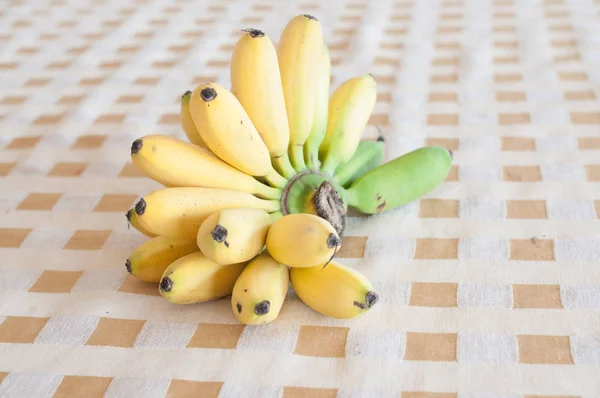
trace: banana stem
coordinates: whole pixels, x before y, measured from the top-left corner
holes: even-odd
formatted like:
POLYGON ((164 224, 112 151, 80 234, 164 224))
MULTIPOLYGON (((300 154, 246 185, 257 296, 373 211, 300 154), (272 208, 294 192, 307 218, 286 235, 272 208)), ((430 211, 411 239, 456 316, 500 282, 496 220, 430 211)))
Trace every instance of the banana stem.
POLYGON ((277 211, 277 212, 270 213, 270 217, 272 221, 273 222, 277 221, 279 218, 283 217, 283 215, 281 211, 277 211))
POLYGON ((266 185, 257 181, 256 184, 256 189, 254 193, 258 196, 264 199, 272 199, 277 200, 281 197, 282 191, 280 188, 275 188, 266 185))
POLYGON ((281 213, 281 202, 278 200, 264 200, 263 199, 261 208, 267 212, 272 214, 275 213, 281 213))
POLYGON ((285 153, 277 157, 272 157, 272 163, 276 171, 284 177, 284 178, 289 179, 296 175, 297 173, 290 162, 289 155, 285 153))
POLYGON ((273 187, 278 188, 282 188, 287 184, 287 180, 280 175, 273 168, 270 173, 265 176, 264 177, 267 182, 273 187))
POLYGON ((290 156, 293 167, 294 166, 295 170, 299 172, 307 169, 304 159, 304 145, 293 144, 290 150, 290 156))
POLYGON ((312 148, 305 147, 305 157, 307 167, 311 170, 319 170, 320 166, 320 163, 318 157, 318 147, 316 150, 312 150, 312 148))
POLYGON ((329 156, 323 161, 321 171, 322 171, 329 174, 333 176, 338 165, 338 164, 337 160, 330 156, 329 156))

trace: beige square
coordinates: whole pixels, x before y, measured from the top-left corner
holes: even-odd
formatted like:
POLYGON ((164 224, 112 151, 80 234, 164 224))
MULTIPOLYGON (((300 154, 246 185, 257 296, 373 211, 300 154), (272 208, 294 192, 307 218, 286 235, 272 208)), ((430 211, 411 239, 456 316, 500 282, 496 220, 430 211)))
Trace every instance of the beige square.
POLYGON ((459 33, 463 30, 461 26, 439 26, 437 31, 438 35, 445 35, 459 33))
POLYGON ((427 125, 458 125, 459 121, 459 118, 457 114, 429 114, 427 120, 427 125))
POLYGON ((32 136, 28 137, 19 137, 12 139, 5 149, 29 149, 35 147, 39 142, 41 138, 40 136, 32 136))
POLYGON ((561 81, 576 81, 580 82, 587 81, 588 77, 586 73, 584 72, 563 72, 558 74, 561 81))
POLYGON ((600 219, 600 200, 596 200, 594 203, 596 214, 596 218, 599 219, 600 219))
POLYGON ((384 30, 384 34, 387 35, 392 36, 403 35, 407 33, 407 28, 403 27, 395 27, 391 28, 388 28, 384 30))
POLYGON ((512 286, 513 294, 513 308, 518 308, 559 309, 563 308, 561 300, 560 289, 560 285, 546 285, 524 284, 515 284, 512 286))
POLYGON ((458 102, 457 94, 456 93, 448 92, 433 92, 429 94, 428 101, 431 102, 454 102, 454 103, 458 102))
POLYGON ((2 176, 3 177, 8 175, 16 165, 16 163, 12 162, 14 163, 0 163, 0 176, 2 176))
POLYGON ((411 288, 411 294, 409 304, 411 306, 434 307, 457 307, 457 283, 421 283, 413 282, 411 288))
POLYGON ((131 275, 127 275, 127 277, 118 290, 120 292, 151 296, 160 296, 160 295, 157 283, 151 283, 143 281, 131 275))
POLYGON ((74 55, 80 55, 84 53, 89 50, 90 47, 88 46, 81 46, 77 47, 73 47, 68 49, 68 53, 74 55))
POLYGON ((395 76, 391 75, 375 75, 374 77, 378 85, 379 84, 386 84, 388 85, 395 84, 396 80, 395 76))
POLYGON ((553 241, 546 239, 539 239, 534 237, 530 239, 510 239, 510 260, 535 261, 554 261, 553 241))
MULTIPOLYGON (((387 50, 400 50, 404 49, 404 44, 400 42, 384 42, 380 44, 380 49, 387 50)), ((346 47, 349 47, 350 43, 348 42, 344 42, 346 43, 346 47)))
POLYGON ((2 383, 3 379, 9 374, 6 372, 0 372, 0 383, 2 383))
POLYGON ((395 58, 387 57, 376 57, 374 61, 375 65, 385 65, 397 67, 400 63, 400 60, 395 58))
POLYGON ((365 236, 345 236, 342 240, 342 246, 335 256, 338 258, 363 258, 364 256, 366 243, 368 238, 365 236))
POLYGON ((94 209, 94 211, 99 212, 125 212, 131 208, 133 203, 137 199, 138 195, 130 194, 104 194, 100 201, 94 209))
POLYGON ((0 70, 5 70, 16 69, 18 65, 16 62, 2 62, 4 63, 0 63, 0 70))
MULTIPOLYGON (((547 11, 544 15, 548 18, 564 18, 569 16, 569 12, 564 10, 559 10, 561 11, 547 11)), ((569 25, 552 25, 554 26, 550 26, 550 31, 572 31, 572 27, 569 25)))
POLYGON ((33 229, 19 228, 0 228, 0 248, 19 248, 22 243, 32 230, 33 229))
POLYGON ((570 115, 571 122, 575 124, 600 124, 600 112, 571 112, 570 115))
MULTIPOLYGON (((217 19, 213 18, 198 18, 194 21, 196 25, 211 25, 215 23, 217 19)), ((238 29, 238 33, 239 35, 239 31, 238 29)))
POLYGON ((126 116, 127 115, 121 114, 103 114, 105 115, 101 115, 95 120, 94 124, 118 124, 123 122, 126 116))
POLYGON ((153 86, 157 84, 160 80, 160 78, 142 77, 144 78, 139 78, 135 80, 134 84, 139 85, 146 85, 153 86))
POLYGON ((134 163, 126 163, 119 175, 119 177, 136 178, 145 178, 146 176, 137 168, 132 164, 134 163))
POLYGON ((547 215, 546 202, 543 200, 507 200, 506 202, 507 218, 512 219, 547 219, 547 215))
POLYGON ((52 398, 68 398, 75 397, 98 398, 104 397, 105 392, 113 379, 108 377, 76 376, 67 376, 69 375, 63 377, 63 378, 52 398))
POLYGON ((528 335, 517 335, 519 355, 519 363, 534 364, 573 364, 573 360, 571 354, 569 336, 528 335))
POLYGON ((459 139, 457 138, 427 138, 426 141, 426 145, 429 146, 437 146, 446 148, 450 150, 458 150, 459 148, 459 139))
POLYGON ((208 75, 204 76, 197 76, 193 78, 192 83, 194 85, 199 85, 214 81, 217 79, 216 76, 213 76, 208 75))
POLYGON ((528 137, 501 137, 501 151, 535 151, 536 149, 535 139, 528 137))
POLYGON ((68 242, 65 244, 64 249, 71 250, 97 250, 101 249, 112 231, 110 230, 76 230, 68 242))
POLYGON ((458 81, 458 75, 456 74, 448 74, 444 75, 434 75, 430 77, 430 82, 433 84, 444 84, 457 83, 458 81))
POLYGON ((568 91, 564 93, 564 99, 570 101, 596 100, 596 96, 595 93, 591 90, 584 90, 582 91, 568 91))
POLYGON ((557 56, 553 59, 555 63, 560 63, 574 61, 580 61, 581 57, 579 53, 577 52, 572 52, 574 53, 570 53, 557 56))
POLYGON ((23 103, 24 103, 27 98, 28 97, 20 96, 10 96, 3 98, 3 99, 0 103, 2 105, 19 105, 23 103))
POLYGON ((128 348, 132 348, 138 334, 142 328, 145 322, 144 320, 136 320, 105 318, 100 318, 98 325, 86 343, 86 345, 97 346, 107 346, 128 348))
POLYGON ((182 380, 173 379, 170 383, 166 396, 169 398, 218 398, 221 389, 223 384, 222 382, 205 382, 182 380))
POLYGON ((48 320, 48 318, 25 317, 15 316, 7 316, 5 320, 0 325, 0 343, 10 343, 31 344, 35 339, 48 320))
POLYGON ((410 21, 411 17, 412 16, 408 13, 404 13, 400 14, 394 14, 390 15, 389 20, 393 22, 397 22, 410 21))
POLYGON ((493 32, 496 33, 512 33, 516 32, 516 27, 513 25, 501 25, 499 26, 494 26, 493 28, 493 32))
POLYGON ((50 81, 50 79, 46 78, 31 78, 33 79, 29 79, 26 83, 25 86, 30 87, 42 87, 47 85, 50 81))
POLYGON ((144 95, 122 95, 117 99, 117 103, 140 103, 144 99, 144 95))
POLYGON ((301 325, 294 353, 300 355, 316 357, 324 357, 341 358, 345 357, 345 349, 349 328, 345 327, 335 327, 315 326, 301 325))
POLYGON ((458 50, 462 47, 461 46, 459 42, 437 42, 436 45, 436 49, 441 50, 458 50))
POLYGON ((104 78, 102 77, 98 77, 96 78, 85 78, 81 80, 80 79, 79 85, 84 86, 96 86, 100 84, 104 81, 104 78))
POLYGON ((65 162, 60 162, 55 164, 51 170, 49 171, 48 176, 53 177, 79 177, 84 171, 87 166, 87 163, 65 162))
POLYGON ((526 101, 526 96, 524 92, 497 92, 496 95, 496 101, 499 102, 515 102, 526 101))
POLYGON ((576 396, 556 395, 524 395, 523 398, 581 398, 580 396, 576 396))
POLYGON ((379 93, 377 96, 377 102, 384 103, 388 103, 392 102, 392 94, 390 93, 379 93))
POLYGON ((509 74, 498 74, 494 75, 494 82, 499 83, 501 83, 518 82, 522 80, 522 78, 521 74, 513 73, 509 74))
POLYGON ((31 193, 18 205, 17 210, 42 210, 47 211, 51 210, 58 200, 63 194, 57 193, 31 193))
POLYGON ((437 66, 453 66, 458 65, 459 61, 459 59, 455 57, 445 57, 441 58, 434 58, 432 62, 432 65, 437 66))
POLYGON ((49 115, 41 115, 33 121, 34 126, 35 125, 42 125, 57 124, 61 122, 63 117, 64 117, 64 114, 51 114, 49 115))
POLYGON ((177 125, 181 123, 181 118, 179 114, 163 114, 159 120, 159 124, 177 125))
POLYGON ((229 59, 225 59, 223 60, 209 60, 207 63, 207 67, 218 68, 224 68, 228 67, 229 63, 229 59))
POLYGON ((140 47, 136 46, 128 45, 130 46, 122 46, 118 48, 117 53, 123 53, 121 54, 128 53, 134 53, 138 51, 140 47))
POLYGON ((425 333, 407 332, 406 341, 406 348, 404 360, 425 361, 457 361, 456 353, 457 345, 457 334, 451 333, 425 333))
POLYGON ((494 63, 497 64, 511 64, 518 63, 519 61, 519 57, 517 56, 500 56, 494 58, 494 63))
POLYGON ((416 391, 403 391, 401 394, 401 398, 457 398, 457 393, 430 392, 416 391))
POLYGON ((283 392, 282 398, 303 398, 307 397, 314 398, 336 398, 337 394, 337 389, 321 388, 295 387, 291 387, 285 386, 283 392))
POLYGON ((69 293, 84 271, 59 271, 45 270, 29 290, 30 292, 45 293, 69 293))
POLYGON ((452 165, 444 181, 447 182, 453 182, 458 181, 459 178, 458 165, 452 165))
POLYGON ((420 199, 420 207, 419 218, 459 218, 459 200, 443 199, 420 199))
POLYGON ((245 326, 241 324, 222 324, 200 323, 187 346, 189 348, 203 348, 226 349, 235 349, 238 341, 245 326))
POLYGON ((91 149, 100 148, 104 143, 107 137, 106 135, 81 135, 72 146, 72 148, 77 149, 91 149))
POLYGON ((458 245, 458 239, 436 238, 418 238, 416 244, 416 248, 414 256, 414 259, 457 259, 458 245))
POLYGON ((504 181, 525 182, 533 182, 542 180, 540 166, 504 166, 503 170, 504 176, 504 181))
POLYGON ((85 97, 85 95, 68 95, 61 97, 57 104, 65 105, 63 104, 77 104, 81 102, 85 97))
POLYGON ((577 40, 573 39, 562 39, 558 40, 554 40, 550 42, 553 47, 562 48, 572 48, 577 47, 577 40))
POLYGON ((122 63, 121 61, 107 61, 100 64, 100 69, 115 69, 121 67, 122 63))
POLYGON ((587 178, 588 181, 592 181, 597 182, 595 181, 600 181, 600 165, 585 165, 585 167, 587 178))
POLYGON ((152 68, 162 69, 166 69, 174 67, 176 65, 176 61, 154 61, 152 64, 152 68))
POLYGON ((509 49, 514 49, 518 48, 518 42, 516 41, 496 41, 492 44, 494 44, 494 47, 498 48, 509 49))

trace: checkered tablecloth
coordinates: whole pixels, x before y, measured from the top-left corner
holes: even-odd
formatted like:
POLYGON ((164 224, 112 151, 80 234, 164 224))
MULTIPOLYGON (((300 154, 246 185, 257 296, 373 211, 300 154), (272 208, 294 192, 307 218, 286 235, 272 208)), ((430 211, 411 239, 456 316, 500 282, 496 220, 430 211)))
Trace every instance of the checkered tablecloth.
POLYGON ((600 0, 318 0, 288 1, 254 0, 2 0, 0 12, 0 397, 197 397, 512 398, 548 396, 599 397, 600 393, 600 0), (374 139, 378 126, 387 139, 386 160, 426 144, 446 146, 455 152, 455 163, 446 181, 427 197, 383 215, 349 218, 341 261, 370 277, 382 300, 367 315, 351 320, 336 320, 315 314, 291 292, 276 323, 246 328, 234 321, 228 299, 198 305, 176 306, 159 297, 156 286, 140 282, 127 274, 123 260, 146 238, 128 227, 123 213, 141 196, 160 186, 136 172, 128 156, 132 140, 150 132, 184 136, 179 125, 179 96, 201 82, 214 81, 229 86, 229 56, 242 28, 262 28, 276 42, 287 21, 301 12, 320 18, 333 59, 333 88, 349 77, 371 72, 378 81, 378 100, 364 139, 374 139))

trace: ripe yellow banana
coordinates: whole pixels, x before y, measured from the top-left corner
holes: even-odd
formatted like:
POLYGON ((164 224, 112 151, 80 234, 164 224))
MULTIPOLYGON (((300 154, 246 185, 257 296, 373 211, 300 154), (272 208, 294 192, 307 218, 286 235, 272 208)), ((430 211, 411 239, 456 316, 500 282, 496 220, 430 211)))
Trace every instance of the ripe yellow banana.
POLYGON ((376 82, 372 75, 365 75, 350 79, 344 83, 333 93, 329 102, 329 117, 326 134, 320 148, 320 156, 322 160, 322 170, 332 175, 338 166, 350 160, 355 152, 376 102, 376 82))
POLYGON ((280 38, 278 45, 278 57, 284 95, 290 131, 290 143, 289 152, 293 166, 299 171, 306 169, 303 147, 311 131, 314 122, 316 77, 321 63, 317 61, 322 58, 323 36, 321 24, 315 17, 305 14, 293 18, 286 26, 280 38))
POLYGON ((129 225, 133 226, 133 227, 141 233, 151 238, 158 236, 158 235, 151 232, 147 230, 143 227, 141 225, 139 222, 137 214, 136 214, 134 209, 129 209, 131 210, 128 210, 126 214, 125 214, 129 225))
POLYGON ((203 148, 196 146, 166 135, 149 135, 134 141, 131 147, 131 157, 134 165, 149 177, 169 187, 201 187, 237 190, 255 194, 264 198, 273 199, 279 198, 281 190, 264 185, 255 179, 224 162, 203 148))
POLYGON ((274 166, 284 177, 289 178, 296 174, 291 164, 287 153, 289 142, 289 128, 276 50, 269 37, 262 31, 255 29, 247 29, 239 39, 232 53, 230 74, 231 78, 231 90, 244 108, 268 149, 274 166))
POLYGON ((286 215, 274 222, 267 234, 266 246, 268 251, 276 261, 292 267, 310 267, 325 264, 331 260, 341 245, 340 239, 333 226, 323 218, 308 213, 299 213, 286 215))
POLYGON ((199 251, 195 241, 191 240, 176 239, 164 236, 159 236, 145 242, 133 251, 126 261, 126 268, 129 273, 146 282, 159 282, 165 270, 171 263, 180 258, 189 254, 199 251))
MULTIPOLYGON (((250 260, 258 254, 264 247, 268 230, 274 220, 274 215, 260 209, 244 208, 237 209, 227 209, 214 213, 203 222, 199 229, 197 237, 197 245, 206 256, 217 263, 223 265, 237 263, 250 260)), ((281 213, 275 213, 277 218, 281 213)))
POLYGON ((314 120, 313 125, 307 140, 304 146, 304 151, 306 164, 309 169, 316 170, 320 169, 319 158, 319 148, 324 138, 327 127, 331 74, 331 62, 327 44, 323 43, 323 53, 321 57, 321 65, 318 74, 315 93, 316 94, 314 120))
POLYGON ((263 200, 245 192, 208 188, 166 188, 152 192, 136 202, 135 211, 143 228, 153 233, 176 238, 191 239, 195 240, 200 226, 212 213, 229 208, 257 208, 272 212, 280 211, 280 202, 275 200, 263 200))
POLYGON ((288 181, 282 177, 273 169, 269 152, 245 110, 236 97, 227 89, 215 83, 209 83, 197 87, 191 95, 190 110, 195 124, 204 140, 212 151, 223 160, 243 172, 252 176, 264 177, 271 185, 282 188, 288 181))
POLYGON ((199 252, 188 255, 177 260, 168 266, 163 275, 159 285, 159 293, 169 301, 176 304, 188 304, 204 302, 224 297, 230 294, 237 279, 247 263, 235 264, 224 266, 215 263, 199 252))
POLYGON ((326 267, 292 268, 290 272, 290 278, 293 289, 304 303, 316 311, 324 315, 340 319, 352 318, 366 312, 377 303, 379 296, 373 290, 371 283, 362 275, 356 271, 336 261, 331 261, 326 267))
POLYGON ((186 135, 190 142, 203 148, 210 150, 202 138, 198 130, 195 125, 189 110, 189 105, 192 91, 186 91, 181 98, 181 107, 180 111, 182 127, 186 135))
POLYGON ((251 325, 264 324, 271 322, 277 318, 286 296, 289 284, 289 271, 288 267, 275 261, 266 251, 248 264, 235 283, 232 293, 232 309, 237 320, 242 323, 251 325))

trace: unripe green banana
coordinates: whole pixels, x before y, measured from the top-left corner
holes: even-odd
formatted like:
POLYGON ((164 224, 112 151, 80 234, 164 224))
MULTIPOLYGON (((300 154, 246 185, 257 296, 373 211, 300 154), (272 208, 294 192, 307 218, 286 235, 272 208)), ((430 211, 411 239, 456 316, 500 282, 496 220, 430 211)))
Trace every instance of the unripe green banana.
POLYGON ((452 163, 452 152, 445 148, 433 147, 423 147, 408 153, 374 169, 357 179, 346 192, 346 197, 348 205, 364 213, 369 214, 379 213, 390 210, 414 200, 426 194, 434 189, 446 178, 452 163))
POLYGON ((361 141, 355 153, 351 159, 337 168, 334 176, 340 185, 347 188, 358 178, 381 164, 384 158, 384 149, 385 149, 383 137, 379 137, 377 141, 361 141))

